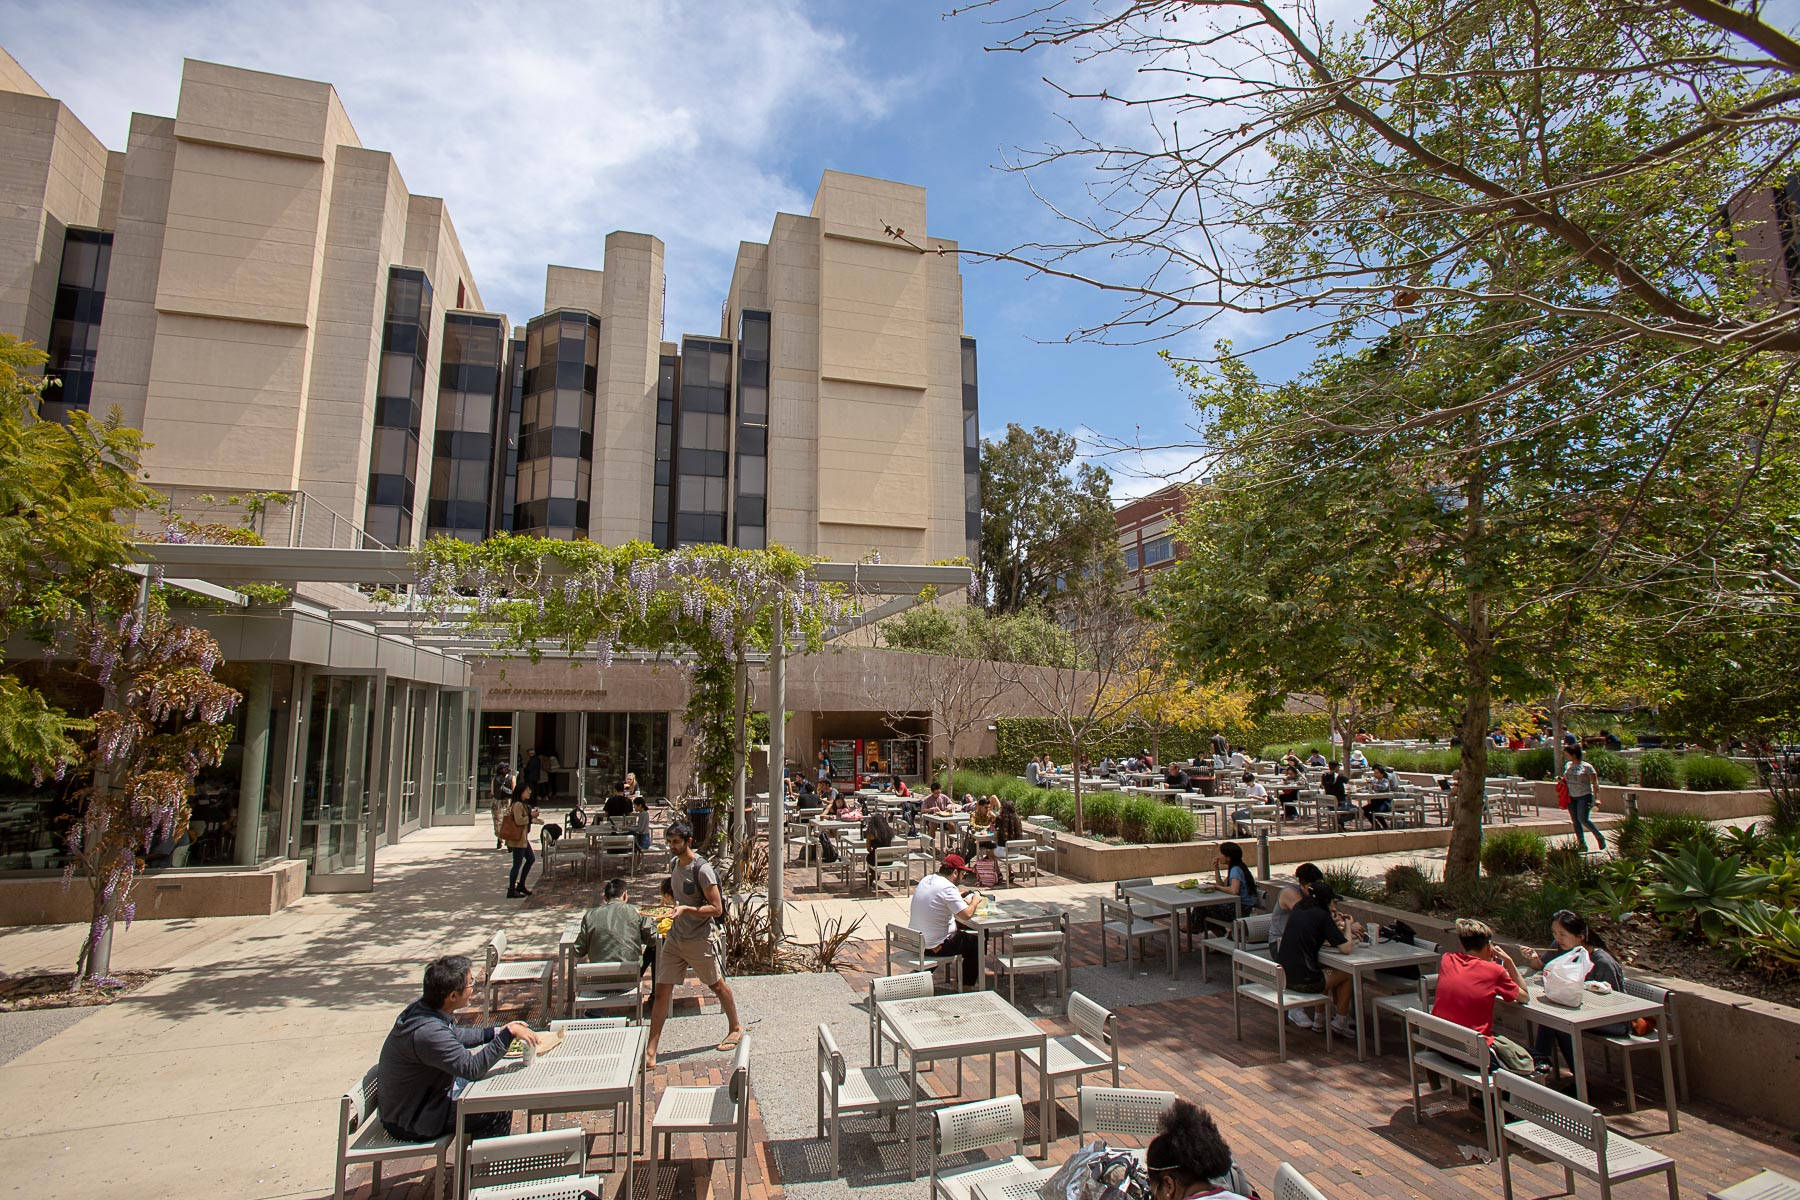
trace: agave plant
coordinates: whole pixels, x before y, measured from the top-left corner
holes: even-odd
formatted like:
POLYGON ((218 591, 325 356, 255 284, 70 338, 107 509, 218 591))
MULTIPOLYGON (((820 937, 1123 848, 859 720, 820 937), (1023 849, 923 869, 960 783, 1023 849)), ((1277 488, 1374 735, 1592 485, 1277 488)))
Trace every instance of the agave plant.
POLYGON ((1738 914, 1738 934, 1725 941, 1726 950, 1737 964, 1767 969, 1790 970, 1800 969, 1800 916, 1793 911, 1776 907, 1761 901, 1752 901, 1742 906, 1738 914))
POLYGON ((1644 890, 1640 881, 1628 875, 1601 878, 1587 894, 1584 902, 1590 908, 1604 913, 1615 926, 1623 923, 1627 916, 1635 912, 1643 898, 1644 890))
POLYGON ((1689 931, 1692 937, 1717 943, 1723 935, 1727 921, 1736 921, 1744 903, 1765 890, 1774 880, 1769 874, 1744 872, 1742 860, 1735 856, 1718 857, 1708 845, 1696 840, 1672 852, 1653 852, 1656 876, 1646 889, 1658 915, 1673 926, 1685 919, 1691 921, 1689 931))

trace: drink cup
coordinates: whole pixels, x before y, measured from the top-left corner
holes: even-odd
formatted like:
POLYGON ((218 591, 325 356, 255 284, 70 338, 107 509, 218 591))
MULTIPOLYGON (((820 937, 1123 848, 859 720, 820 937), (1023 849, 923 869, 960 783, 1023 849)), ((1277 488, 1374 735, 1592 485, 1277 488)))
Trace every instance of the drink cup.
POLYGON ((537 1047, 534 1041, 526 1040, 524 1044, 523 1053, 523 1062, 526 1067, 534 1065, 537 1058, 537 1047))

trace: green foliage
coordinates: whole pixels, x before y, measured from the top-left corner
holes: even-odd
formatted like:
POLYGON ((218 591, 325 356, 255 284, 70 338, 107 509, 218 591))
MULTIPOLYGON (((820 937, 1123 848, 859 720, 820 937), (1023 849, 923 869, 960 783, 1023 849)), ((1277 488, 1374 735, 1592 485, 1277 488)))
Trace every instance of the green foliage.
POLYGON ((1676 759, 1672 753, 1662 750, 1654 750, 1643 753, 1638 762, 1639 783, 1645 788, 1673 789, 1679 786, 1680 777, 1676 759))
POLYGON ((1101 836, 1116 836, 1120 834, 1121 802, 1117 796, 1103 793, 1084 797, 1083 804, 1083 817, 1086 831, 1101 836))
POLYGON ((1353 900, 1371 900, 1375 898, 1375 890, 1365 876, 1351 867, 1330 866, 1322 869, 1324 880, 1339 898, 1353 900))
POLYGON ((1715 830, 1715 843, 1720 852, 1741 857, 1747 862, 1757 862, 1766 856, 1777 852, 1775 840, 1766 835, 1756 824, 1741 827, 1733 826, 1715 830))
POLYGON ((1654 875, 1646 891, 1659 917, 1673 928, 1682 930, 1695 939, 1718 943, 1728 922, 1735 921, 1744 902, 1762 892, 1772 881, 1771 875, 1743 872, 1741 860, 1734 856, 1719 858, 1707 844, 1691 843, 1672 853, 1654 852, 1652 856, 1654 875))
POLYGON ((1077 462, 1076 438, 1064 432, 1009 423, 1002 439, 983 439, 980 452, 981 540, 981 588, 994 612, 1015 612, 1055 597, 1060 579, 1078 577, 1100 563, 1113 572, 1120 570, 1108 471, 1088 461, 1077 462))
POLYGON ((1159 806, 1149 824, 1148 836, 1145 841, 1162 844, 1193 841, 1197 833, 1197 822, 1194 814, 1180 807, 1165 804, 1159 806))
POLYGON ((1545 878, 1566 884, 1578 890, 1584 890, 1596 886, 1601 876, 1599 862, 1581 853, 1577 847, 1564 845, 1548 849, 1545 855, 1543 871, 1545 878))
POLYGON ((1586 908, 1602 913, 1616 926, 1625 920, 1628 915, 1637 911, 1644 898, 1644 886, 1636 876, 1625 875, 1600 878, 1584 896, 1583 903, 1586 908))
POLYGON ((1424 870, 1415 864, 1396 864, 1385 871, 1383 877, 1383 889, 1391 895, 1416 894, 1428 882, 1429 878, 1424 870))
POLYGON ((1400 864, 1388 869, 1384 876, 1384 901, 1394 906, 1422 913, 1431 913, 1438 909, 1444 898, 1444 888, 1441 881, 1415 864, 1400 864))
POLYGON ((1800 971, 1800 913, 1754 899, 1740 907, 1736 912, 1737 931, 1724 939, 1724 947, 1735 963, 1771 974, 1790 974, 1800 971))
POLYGON ((1547 747, 1538 747, 1515 752, 1513 758, 1513 773, 1526 780, 1542 781, 1550 778, 1554 770, 1554 751, 1547 747))
POLYGON ((1531 831, 1515 829, 1486 830, 1481 849, 1482 868, 1490 875, 1515 875, 1543 869, 1548 844, 1541 835, 1531 831))
MULTIPOLYGON (((1146 843, 1153 840, 1151 836, 1152 824, 1158 812, 1165 807, 1160 801, 1144 796, 1136 796, 1124 800, 1119 807, 1118 819, 1118 834, 1128 842, 1146 843)), ((1092 811, 1091 802, 1087 802, 1086 806, 1091 818, 1092 811)))
POLYGON ((1075 652, 1069 632, 1040 606, 994 616, 974 605, 945 608, 934 605, 921 605, 883 621, 877 628, 884 646, 891 649, 1005 662, 1050 664, 1071 662, 1075 652))
POLYGON ((1002 800, 1011 800, 1022 815, 1040 811, 1049 811, 1043 807, 1058 795, 1068 795, 1052 789, 1036 787, 1012 775, 964 770, 959 767, 954 776, 952 794, 959 798, 965 794, 998 796, 1002 800))
POLYGON ((1629 762, 1622 753, 1601 749, 1595 749, 1586 752, 1586 759, 1593 765, 1600 780, 1605 783, 1624 786, 1630 783, 1630 771, 1629 762))
POLYGON ((1696 844, 1716 849, 1717 831, 1704 817, 1689 813, 1655 813, 1644 819, 1642 856, 1669 851, 1696 844))
POLYGON ((1691 791, 1743 790, 1750 786, 1753 778, 1752 772, 1742 764, 1723 758, 1707 755, 1692 755, 1681 758, 1681 770, 1684 786, 1691 791))
MULTIPOLYGON (((1061 763, 1069 756, 1051 720, 1043 718, 1003 717, 996 721, 996 753, 992 758, 999 768, 1015 773, 1022 772, 1028 759, 1046 751, 1061 763)), ((1324 727, 1324 716, 1278 712, 1256 717, 1244 726, 1228 726, 1222 731, 1232 743, 1266 755, 1271 747, 1300 739, 1324 727)), ((1166 761, 1210 755, 1211 728, 1165 732, 1160 739, 1161 758, 1166 761)), ((1108 755, 1117 757, 1134 753, 1144 746, 1143 735, 1131 730, 1123 730, 1095 742, 1087 751, 1095 762, 1108 755)))

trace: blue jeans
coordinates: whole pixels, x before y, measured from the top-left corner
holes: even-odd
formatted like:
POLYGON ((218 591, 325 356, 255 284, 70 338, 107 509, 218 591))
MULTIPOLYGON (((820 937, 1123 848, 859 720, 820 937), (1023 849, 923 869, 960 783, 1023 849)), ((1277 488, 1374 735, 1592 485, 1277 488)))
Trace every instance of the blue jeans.
POLYGON ((1593 833, 1598 843, 1598 848, 1604 851, 1606 844, 1604 836, 1591 819, 1595 798, 1591 793, 1583 796, 1571 796, 1568 810, 1579 846, 1585 850, 1586 846, 1584 828, 1593 833))
POLYGON ((530 846, 514 847, 512 851, 512 866, 509 878, 509 892, 518 891, 524 887, 532 867, 536 860, 536 854, 530 846))

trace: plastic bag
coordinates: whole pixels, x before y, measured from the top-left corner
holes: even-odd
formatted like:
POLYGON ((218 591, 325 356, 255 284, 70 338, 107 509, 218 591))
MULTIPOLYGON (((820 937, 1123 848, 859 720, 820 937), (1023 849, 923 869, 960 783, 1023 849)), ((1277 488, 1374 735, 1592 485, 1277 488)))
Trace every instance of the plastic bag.
POLYGON ((1586 947, 1579 947, 1550 961, 1543 969, 1544 998, 1549 1002, 1573 1008, 1582 1006, 1585 993, 1585 983, 1592 964, 1586 947))
POLYGON ((1109 1148, 1104 1142, 1096 1141, 1076 1151, 1040 1188, 1041 1200, 1149 1200, 1150 1190, 1146 1172, 1140 1159, 1126 1151, 1109 1148))

